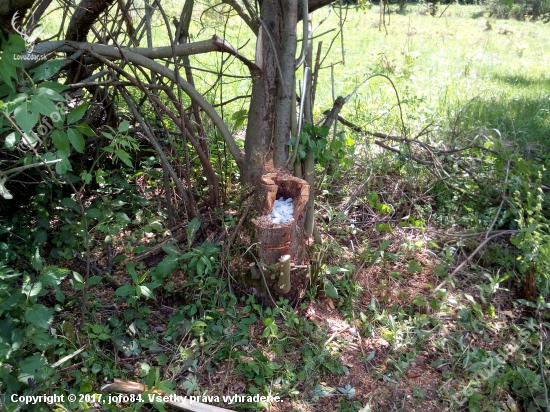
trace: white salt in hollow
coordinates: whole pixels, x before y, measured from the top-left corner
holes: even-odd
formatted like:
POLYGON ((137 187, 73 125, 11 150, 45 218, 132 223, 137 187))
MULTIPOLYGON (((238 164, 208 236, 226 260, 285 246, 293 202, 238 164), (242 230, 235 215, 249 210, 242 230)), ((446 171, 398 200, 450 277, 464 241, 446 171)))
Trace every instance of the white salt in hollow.
POLYGON ((285 200, 282 196, 279 200, 275 200, 272 213, 267 216, 271 218, 273 224, 288 223, 293 217, 294 207, 293 203, 293 199, 291 198, 285 200))

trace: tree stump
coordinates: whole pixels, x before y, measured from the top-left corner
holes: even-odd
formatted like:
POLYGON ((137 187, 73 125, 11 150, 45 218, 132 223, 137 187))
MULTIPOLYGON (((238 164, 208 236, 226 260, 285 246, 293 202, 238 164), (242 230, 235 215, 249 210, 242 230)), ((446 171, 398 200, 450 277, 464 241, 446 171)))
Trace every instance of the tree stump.
MULTIPOLYGON (((290 254, 290 262, 296 265, 301 265, 305 260, 306 254, 305 245, 307 240, 304 236, 303 228, 305 219, 305 211, 310 191, 310 186, 305 180, 286 174, 273 172, 262 176, 259 197, 261 216, 252 220, 255 227, 256 240, 259 244, 259 257, 261 262, 268 266, 277 264, 282 256, 290 254), (273 210, 275 200, 281 197, 285 199, 292 198, 294 208, 293 217, 286 223, 274 224, 268 216, 273 210)), ((278 279, 266 278, 266 282, 271 291, 277 294, 283 294, 284 290, 277 286, 278 279)), ((296 279, 291 276, 291 282, 290 295, 296 294, 297 290, 304 279, 296 279)), ((279 274, 278 270, 272 273, 279 274)))

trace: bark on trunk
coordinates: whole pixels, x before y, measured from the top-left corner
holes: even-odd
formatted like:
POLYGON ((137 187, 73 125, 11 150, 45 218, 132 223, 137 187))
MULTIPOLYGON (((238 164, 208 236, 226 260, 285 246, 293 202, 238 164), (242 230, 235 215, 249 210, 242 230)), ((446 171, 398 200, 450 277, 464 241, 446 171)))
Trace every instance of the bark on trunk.
POLYGON ((265 166, 272 158, 271 150, 275 117, 275 110, 279 86, 277 70, 279 57, 278 53, 277 40, 281 39, 284 26, 282 19, 283 11, 279 2, 271 0, 262 2, 260 15, 262 22, 259 32, 256 49, 256 65, 261 69, 261 74, 253 79, 252 92, 245 142, 245 162, 247 166, 242 175, 243 182, 254 184, 258 183, 265 166))

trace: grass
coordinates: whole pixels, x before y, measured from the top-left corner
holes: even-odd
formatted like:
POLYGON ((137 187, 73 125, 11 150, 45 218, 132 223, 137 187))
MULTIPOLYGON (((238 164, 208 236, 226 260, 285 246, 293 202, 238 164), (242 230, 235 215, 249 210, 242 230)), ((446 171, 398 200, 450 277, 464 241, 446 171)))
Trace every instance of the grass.
MULTIPOLYGON (((473 19, 460 10, 475 12, 478 8, 467 6, 452 6, 441 19, 418 14, 420 6, 412 6, 409 15, 391 15, 391 24, 386 26, 386 30, 378 31, 378 16, 376 7, 366 12, 350 12, 344 29, 345 37, 346 64, 334 66, 335 93, 345 95, 352 91, 354 86, 367 76, 376 73, 384 73, 391 77, 404 104, 405 120, 411 130, 419 130, 431 123, 445 130, 451 129, 459 113, 460 134, 472 134, 484 129, 496 128, 507 139, 524 147, 531 144, 547 145, 548 117, 550 86, 546 71, 550 57, 546 52, 550 27, 541 23, 527 24, 515 21, 492 21, 491 30, 487 30, 487 19, 473 19)), ((401 130, 397 114, 394 92, 387 80, 374 78, 359 90, 354 102, 345 108, 345 112, 369 130, 388 132, 401 130)), ((320 90, 319 107, 326 108, 330 101, 330 90, 320 90)), ((336 46, 326 60, 325 65, 342 60, 336 46)), ((330 84, 329 70, 325 70, 322 84, 330 84)), ((334 15, 331 24, 337 23, 334 15)))
MULTIPOLYGON (((87 324, 74 328, 82 283, 78 276, 64 271, 55 278, 41 266, 51 257, 34 257, 19 262, 22 271, 41 274, 30 292, 30 275, 0 279, 0 292, 15 289, 20 296, 8 310, 15 318, 32 308, 45 319, 25 319, 28 334, 41 327, 49 333, 32 335, 37 347, 50 348, 45 336, 56 335, 56 347, 42 353, 58 360, 82 345, 88 349, 51 372, 44 364, 44 356, 36 355, 24 362, 25 373, 33 375, 39 386, 58 381, 65 392, 98 393, 103 379, 121 378, 147 381, 149 386, 189 395, 280 395, 283 403, 239 402, 228 406, 237 410, 306 411, 491 411, 548 410, 546 381, 550 364, 546 345, 549 334, 548 305, 543 299, 536 304, 526 301, 520 259, 528 256, 504 238, 488 243, 487 248, 453 276, 448 275, 484 238, 467 232, 486 231, 499 216, 498 228, 511 228, 522 217, 536 216, 543 227, 547 197, 543 197, 541 213, 534 198, 542 183, 548 185, 548 174, 537 177, 542 165, 528 156, 548 153, 550 87, 547 77, 550 26, 534 22, 490 21, 491 30, 479 6, 452 6, 436 19, 424 14, 422 6, 408 6, 408 15, 393 14, 386 31, 378 31, 378 9, 349 12, 345 28, 346 64, 334 64, 334 94, 348 95, 365 77, 381 72, 395 83, 378 76, 367 82, 345 106, 343 116, 368 131, 400 135, 403 128, 396 99, 399 94, 405 129, 410 137, 429 126, 428 140, 435 145, 461 145, 474 141, 519 148, 525 158, 508 154, 504 157, 472 151, 451 161, 469 161, 482 183, 472 183, 472 176, 457 173, 447 180, 465 192, 451 190, 407 158, 372 150, 368 136, 348 132, 358 149, 353 167, 319 171, 318 222, 325 243, 313 251, 318 282, 306 289, 306 298, 297 307, 282 299, 271 309, 257 300, 253 290, 237 290, 232 277, 246 264, 250 243, 245 232, 224 262, 217 245, 209 243, 164 248, 167 256, 136 265, 128 264, 145 238, 160 242, 166 233, 164 210, 159 198, 159 171, 144 163, 138 173, 129 170, 108 171, 87 205, 103 223, 94 227, 94 254, 103 253, 104 235, 109 234, 120 257, 113 262, 113 276, 93 277, 95 302, 87 324), (64 301, 36 300, 46 294, 42 284, 61 290, 64 301), (54 303, 59 305, 50 331, 47 319, 54 303), (497 214, 502 192, 507 202, 497 214), (484 196, 471 200, 467 191, 484 196)), ((341 60, 338 37, 324 62, 316 108, 317 119, 332 103, 330 63, 341 60)), ((27 225, 26 209, 2 220, 6 227, 31 240, 39 229, 27 225)), ((71 257, 79 229, 67 224, 52 242, 66 247, 71 257)), ((193 31, 205 38, 225 32, 209 13, 193 31)), ((244 92, 241 79, 207 95, 215 102, 244 92)), ((218 220, 231 232, 243 209, 234 201, 218 220)), ((228 38, 235 45, 244 45, 250 36, 244 27, 227 27, 228 38)), ((192 58, 194 67, 220 68, 222 55, 192 58)), ((24 246, 2 245, 2 259, 25 252, 24 246)), ((198 88, 205 93, 214 77, 205 72, 198 75, 198 88)), ((74 219, 68 203, 57 203, 64 219, 74 219)), ((37 196, 31 208, 44 211, 48 200, 37 196)), ((33 386, 21 375, 10 384, 33 386)), ((160 22, 156 22, 159 45, 165 43, 160 22)), ((338 18, 333 12, 325 27, 337 26, 338 18)), ((225 109, 227 117, 243 106, 231 105, 225 109)), ((542 250, 546 243, 531 239, 537 247, 527 252, 542 250)), ((249 43, 243 51, 252 57, 254 45, 249 43)), ((326 48, 335 32, 322 37, 326 48)), ((69 408, 100 407, 92 402, 69 408)), ((227 63, 230 70, 241 73, 239 65, 227 63)), ((213 237, 223 231, 217 227, 208 233, 213 237)), ((82 271, 78 260, 67 263, 82 271)), ((314 14, 314 23, 325 13, 321 11, 314 14)), ((11 372, 2 367, 3 379, 11 372)))

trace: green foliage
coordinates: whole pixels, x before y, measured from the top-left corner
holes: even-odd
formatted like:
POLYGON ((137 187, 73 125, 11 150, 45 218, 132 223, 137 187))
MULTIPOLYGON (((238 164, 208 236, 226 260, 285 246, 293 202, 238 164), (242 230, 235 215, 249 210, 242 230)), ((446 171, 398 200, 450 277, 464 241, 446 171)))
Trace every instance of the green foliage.
POLYGON ((20 37, 11 36, 7 43, 3 43, 5 50, 0 57, 0 65, 6 68, 6 73, 2 77, 6 82, 0 89, 0 98, 3 103, 0 108, 0 132, 9 132, 4 141, 4 147, 13 152, 18 146, 29 152, 18 152, 23 164, 36 163, 43 161, 55 163, 55 171, 59 174, 64 174, 73 170, 69 157, 72 149, 80 153, 84 152, 85 144, 84 136, 95 136, 95 134, 85 122, 77 123, 83 118, 88 105, 77 106, 67 113, 65 107, 66 98, 59 94, 66 90, 64 86, 58 83, 44 80, 54 75, 59 68, 52 67, 49 61, 36 68, 28 78, 29 82, 21 87, 16 91, 11 79, 18 81, 15 68, 20 67, 21 60, 10 60, 14 50, 19 50, 20 37), (49 77, 44 77, 47 71, 49 77))
MULTIPOLYGON (((296 158, 298 162, 305 159, 307 150, 312 150, 315 158, 320 165, 324 166, 328 162, 332 162, 336 161, 341 162, 343 166, 347 167, 353 164, 353 155, 355 151, 355 143, 353 139, 349 137, 344 131, 337 133, 334 139, 330 140, 328 136, 330 131, 329 127, 323 126, 315 126, 311 124, 304 124, 303 131, 300 135, 299 140, 298 152, 296 158)), ((294 147, 297 139, 293 136, 287 143, 288 146, 294 147)))
POLYGON ((507 0, 489 0, 486 4, 487 12, 491 17, 503 19, 512 18, 519 20, 535 20, 540 19, 547 23, 550 18, 550 1, 546 0, 523 0, 519 1, 507 0))
POLYGON ((518 258, 520 271, 524 273, 532 267, 537 273, 537 285, 544 297, 550 293, 550 239, 549 216, 544 211, 550 202, 549 196, 544 193, 542 186, 542 177, 550 163, 550 156, 546 157, 544 165, 532 160, 525 160, 515 153, 510 160, 513 164, 510 173, 510 186, 508 190, 511 195, 512 207, 509 212, 515 216, 515 222, 519 230, 519 234, 512 239, 512 243, 521 250, 522 254, 518 258))
MULTIPOLYGON (((51 357, 53 350, 60 346, 60 341, 56 336, 55 329, 51 328, 54 310, 37 301, 53 290, 57 301, 63 304, 65 297, 59 286, 61 282, 71 271, 55 266, 42 267, 42 259, 36 253, 33 262, 34 273, 16 271, 0 263, 0 391, 2 404, 12 409, 11 394, 29 395, 38 390, 45 393, 51 380, 59 380, 59 375, 51 366, 51 357)), ((31 406, 31 410, 39 410, 41 405, 31 406)))
POLYGON ((151 291, 160 286, 159 282, 144 283, 150 273, 146 272, 139 276, 134 263, 130 262, 126 264, 126 269, 131 276, 132 284, 127 284, 120 287, 115 291, 115 295, 125 298, 126 302, 131 305, 139 312, 140 316, 145 316, 150 314, 150 309, 147 307, 139 307, 138 300, 142 297, 149 299, 156 299, 151 291))

